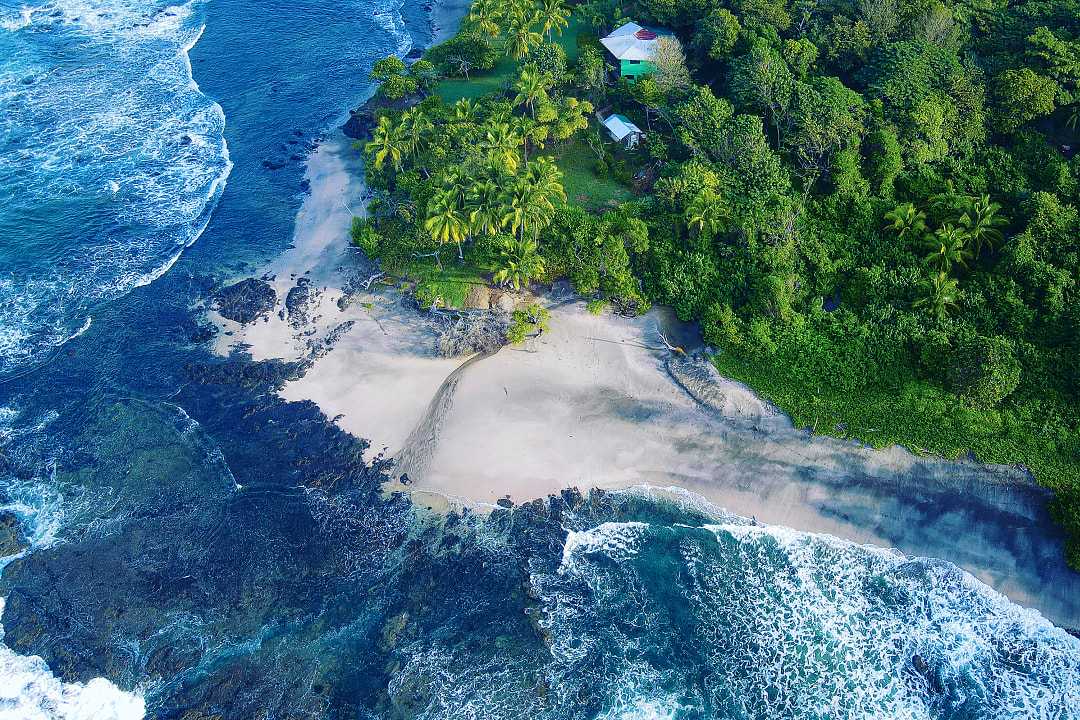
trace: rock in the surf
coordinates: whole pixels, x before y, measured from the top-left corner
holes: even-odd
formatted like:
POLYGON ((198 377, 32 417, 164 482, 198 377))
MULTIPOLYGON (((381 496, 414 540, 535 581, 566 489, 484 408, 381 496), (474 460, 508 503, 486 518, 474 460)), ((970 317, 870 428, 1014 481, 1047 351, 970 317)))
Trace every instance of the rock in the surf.
POLYGON ((220 290, 214 297, 216 308, 223 317, 244 324, 251 322, 273 309, 277 300, 276 293, 271 285, 261 280, 253 278, 249 278, 220 290))

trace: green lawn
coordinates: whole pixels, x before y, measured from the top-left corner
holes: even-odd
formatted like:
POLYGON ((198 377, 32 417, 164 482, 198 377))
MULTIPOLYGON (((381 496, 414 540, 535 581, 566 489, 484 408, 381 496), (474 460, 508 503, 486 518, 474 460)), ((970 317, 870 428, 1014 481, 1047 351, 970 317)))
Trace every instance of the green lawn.
POLYGON ((421 258, 409 263, 404 272, 405 279, 416 283, 417 299, 424 305, 429 305, 435 296, 439 296, 443 307, 461 308, 472 287, 490 285, 489 279, 494 270, 491 259, 472 246, 466 247, 464 264, 458 260, 456 246, 447 245, 442 252, 442 270, 440 271, 433 258, 421 258))
MULTIPOLYGON (((470 78, 448 78, 439 82, 434 91, 447 103, 452 103, 463 97, 474 100, 488 94, 499 92, 517 76, 519 62, 511 57, 503 57, 491 71, 471 73, 470 78)), ((570 66, 576 61, 578 53, 576 40, 579 29, 579 21, 572 17, 568 26, 561 36, 557 35, 553 36, 554 41, 562 47, 566 53, 570 66)))
POLYGON ((458 78, 448 78, 440 81, 436 87, 435 91, 446 103, 451 104, 462 98, 466 98, 474 100, 488 94, 501 92, 504 87, 516 74, 517 66, 517 61, 509 57, 504 57, 493 70, 485 73, 471 73, 470 79, 458 78))
MULTIPOLYGON (((594 211, 608 207, 615 206, 632 198, 633 194, 631 189, 617 180, 609 173, 602 177, 598 177, 594 169, 597 157, 584 138, 579 136, 571 142, 552 151, 559 167, 564 173, 563 184, 569 200, 594 211)), ((594 120, 586 133, 594 132, 594 120)))

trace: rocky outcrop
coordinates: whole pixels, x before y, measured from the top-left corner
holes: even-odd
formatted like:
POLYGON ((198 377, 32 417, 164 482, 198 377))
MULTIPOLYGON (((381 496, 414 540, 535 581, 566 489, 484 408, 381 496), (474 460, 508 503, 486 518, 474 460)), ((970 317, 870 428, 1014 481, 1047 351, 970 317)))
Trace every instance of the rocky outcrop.
POLYGON ((302 325, 309 320, 310 310, 314 307, 319 293, 317 289, 311 285, 310 279, 301 276, 297 281, 295 286, 289 290, 284 303, 290 323, 294 326, 302 325))
POLYGON ((4 511, 0 513, 0 558, 17 554, 25 549, 28 545, 21 528, 18 518, 12 512, 4 511))
POLYGON ((277 300, 276 292, 270 284, 260 279, 248 278, 225 288, 216 293, 214 297, 215 306, 219 313, 227 319, 244 324, 251 322, 273 309, 277 300))

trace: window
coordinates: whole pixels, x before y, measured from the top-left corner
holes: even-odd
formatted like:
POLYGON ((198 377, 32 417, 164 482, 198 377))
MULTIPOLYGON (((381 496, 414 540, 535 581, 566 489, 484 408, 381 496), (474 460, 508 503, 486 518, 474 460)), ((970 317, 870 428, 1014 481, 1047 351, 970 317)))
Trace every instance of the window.
POLYGON ((627 60, 626 62, 631 65, 636 65, 640 64, 641 60, 627 60))

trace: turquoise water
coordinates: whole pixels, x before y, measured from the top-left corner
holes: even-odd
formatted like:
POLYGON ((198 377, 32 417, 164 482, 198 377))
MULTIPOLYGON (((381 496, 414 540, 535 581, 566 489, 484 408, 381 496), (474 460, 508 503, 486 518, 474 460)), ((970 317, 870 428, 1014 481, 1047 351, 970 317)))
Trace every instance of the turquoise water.
POLYGON ((0 507, 19 516, 31 546, 3 563, 3 643, 0 647, 0 718, 107 717, 561 718, 1080 718, 1080 641, 943 562, 914 560, 820 536, 748 526, 743 520, 621 495, 581 502, 572 495, 543 506, 442 522, 378 492, 387 467, 363 463, 364 442, 343 434, 308 403, 284 403, 272 390, 297 367, 212 357, 198 308, 224 280, 251 271, 287 247, 301 199, 305 156, 371 89, 364 78, 373 59, 429 41, 427 12, 416 3, 212 1, 173 5, 113 0, 53 2, 34 7, 0 0, 0 507))

